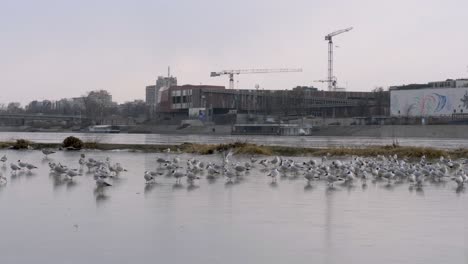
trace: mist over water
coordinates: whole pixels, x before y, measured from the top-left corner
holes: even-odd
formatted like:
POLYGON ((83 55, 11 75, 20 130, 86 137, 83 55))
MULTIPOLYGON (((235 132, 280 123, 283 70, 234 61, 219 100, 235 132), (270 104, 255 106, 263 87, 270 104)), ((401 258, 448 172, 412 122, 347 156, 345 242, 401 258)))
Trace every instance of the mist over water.
MULTIPOLYGON (((34 164, 40 168, 31 174, 26 173, 10 176, 10 170, 2 169, 9 182, 0 188, 0 251, 3 263, 139 263, 147 262, 168 263, 428 263, 467 263, 468 215, 468 193, 456 190, 455 184, 450 181, 438 184, 426 183, 420 188, 411 188, 406 184, 389 186, 381 182, 368 182, 366 187, 357 182, 351 187, 338 184, 329 189, 322 181, 307 184, 303 177, 280 177, 275 185, 266 174, 255 169, 241 179, 228 184, 223 177, 210 181, 204 177, 193 184, 188 184, 184 179, 177 185, 173 177, 159 176, 154 185, 146 185, 143 176, 144 171, 157 169, 156 157, 172 158, 174 155, 133 153, 123 151, 105 152, 101 151, 85 152, 87 156, 102 160, 108 157, 114 162, 120 162, 128 171, 112 181, 113 187, 97 192, 92 174, 85 174, 70 181, 50 175, 47 162, 40 151, 1 151, 13 162, 19 159, 34 164)), ((49 157, 55 162, 59 162, 72 168, 79 168, 78 161, 80 152, 59 152, 49 157)), ((221 162, 220 156, 196 156, 199 160, 221 162)), ((180 159, 184 161, 193 156, 184 153, 180 159)), ((233 160, 246 161, 245 157, 237 157, 233 160)))

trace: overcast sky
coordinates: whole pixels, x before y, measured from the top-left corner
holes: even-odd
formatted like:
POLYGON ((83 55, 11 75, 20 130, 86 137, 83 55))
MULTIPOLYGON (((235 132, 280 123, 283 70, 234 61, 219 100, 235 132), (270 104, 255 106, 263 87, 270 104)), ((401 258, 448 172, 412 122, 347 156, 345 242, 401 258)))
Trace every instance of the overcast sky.
POLYGON ((209 78, 209 72, 224 69, 302 67, 303 73, 243 75, 237 77, 239 88, 250 89, 257 84, 266 89, 289 89, 298 85, 312 85, 325 89, 327 84, 314 83, 314 80, 325 79, 327 74, 327 43, 323 37, 332 31, 353 26, 353 31, 335 37, 335 73, 340 85, 352 91, 369 91, 375 87, 468 77, 468 0, 422 1, 400 0, 385 1, 367 0, 352 1, 275 0, 241 0, 231 1, 209 0, 155 0, 151 1, 87 0, 72 1, 62 0, 0 0, 0 103, 18 101, 24 104, 35 99, 56 99, 79 96, 96 89, 105 89, 111 92, 115 100, 120 102, 144 98, 144 87, 153 83, 158 75, 166 75, 168 64, 181 84, 203 84, 228 85, 228 77, 209 78))

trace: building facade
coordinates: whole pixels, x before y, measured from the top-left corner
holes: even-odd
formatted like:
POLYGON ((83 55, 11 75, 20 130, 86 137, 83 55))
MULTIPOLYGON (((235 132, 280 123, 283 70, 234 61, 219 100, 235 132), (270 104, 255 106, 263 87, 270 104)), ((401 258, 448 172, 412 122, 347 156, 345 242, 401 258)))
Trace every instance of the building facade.
POLYGON ((450 80, 438 82, 431 82, 427 84, 417 84, 391 87, 390 92, 390 111, 392 116, 399 117, 448 117, 468 113, 468 79, 460 79, 456 80, 450 80))
POLYGON ((173 86, 177 86, 177 78, 172 76, 165 77, 159 76, 156 81, 155 85, 146 86, 146 98, 145 102, 149 107, 151 115, 152 114, 154 114, 157 110, 158 106, 160 102, 161 93, 166 90, 170 87, 173 86))
POLYGON ((185 85, 183 86, 172 86, 167 90, 161 93, 159 108, 160 112, 190 116, 194 113, 203 109, 213 115, 222 115, 230 113, 238 113, 271 115, 310 115, 320 117, 347 117, 381 115, 389 115, 389 92, 339 92, 319 91, 315 89, 269 90, 249 90, 227 89, 223 86, 195 85, 185 85))

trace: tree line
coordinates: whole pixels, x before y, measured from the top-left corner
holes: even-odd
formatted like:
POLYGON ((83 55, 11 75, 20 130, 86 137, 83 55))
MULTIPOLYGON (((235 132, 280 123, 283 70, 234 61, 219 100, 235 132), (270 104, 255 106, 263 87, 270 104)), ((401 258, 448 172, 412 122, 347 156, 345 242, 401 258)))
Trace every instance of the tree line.
POLYGON ((86 95, 79 97, 62 99, 57 101, 45 100, 41 101, 35 100, 23 106, 18 102, 11 102, 7 104, 0 104, 0 113, 17 114, 43 114, 66 115, 83 116, 97 123, 101 123, 105 119, 114 116, 125 118, 145 118, 148 114, 149 108, 143 100, 136 100, 119 104, 113 101, 112 100, 112 96, 107 90, 96 90, 88 92, 86 95))

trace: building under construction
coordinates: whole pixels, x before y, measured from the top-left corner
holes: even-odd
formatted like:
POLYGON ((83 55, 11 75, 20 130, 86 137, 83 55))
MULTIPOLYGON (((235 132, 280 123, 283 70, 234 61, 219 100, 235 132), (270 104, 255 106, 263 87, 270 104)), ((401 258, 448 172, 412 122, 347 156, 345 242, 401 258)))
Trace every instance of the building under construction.
POLYGON ((299 87, 289 90, 268 90, 254 89, 250 90, 238 89, 227 89, 223 86, 195 85, 185 85, 181 86, 171 86, 160 95, 159 110, 160 114, 170 114, 171 116, 190 117, 198 116, 205 119, 212 118, 216 120, 216 116, 231 114, 251 114, 285 116, 309 116, 330 118, 363 117, 389 114, 389 93, 383 91, 373 92, 320 91, 312 87, 299 87))

